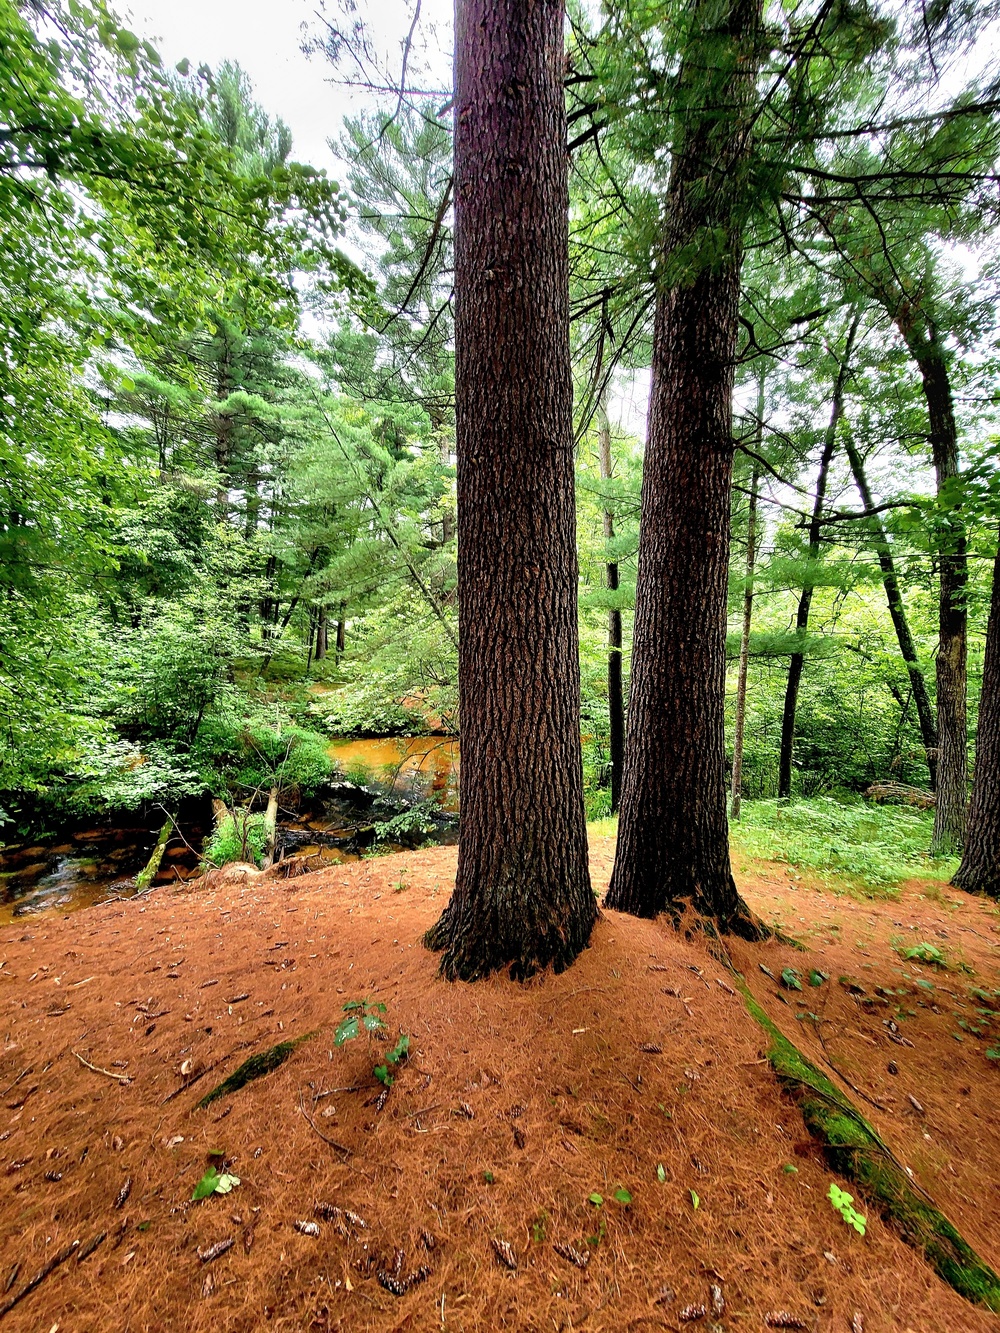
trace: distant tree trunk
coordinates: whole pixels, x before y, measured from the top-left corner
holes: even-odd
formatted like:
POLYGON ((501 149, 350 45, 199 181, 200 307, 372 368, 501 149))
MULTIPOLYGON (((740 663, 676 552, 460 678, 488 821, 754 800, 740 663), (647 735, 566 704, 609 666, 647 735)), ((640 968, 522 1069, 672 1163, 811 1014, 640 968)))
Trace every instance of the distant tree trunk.
MULTIPOLYGON (((933 710, 909 625, 890 546, 880 519, 876 516, 868 520, 874 548, 879 560, 888 607, 895 631, 901 655, 909 677, 924 746, 931 790, 936 790, 937 772, 937 733, 933 710)), ((846 451, 863 508, 868 511, 874 508, 874 501, 861 457, 849 433, 845 437, 846 451)))
POLYGON ((340 602, 337 624, 336 635, 336 655, 338 659, 342 656, 346 648, 346 617, 347 603, 345 599, 340 602))
POLYGON ((974 774, 963 858, 951 884, 967 891, 1000 899, 1000 546, 994 566, 990 611, 987 628, 976 742, 974 774))
MULTIPOLYGON (((760 469, 755 463, 752 474, 747 529, 747 546, 743 613, 735 715, 733 760, 731 786, 731 817, 734 821, 740 818, 742 795, 742 775, 749 651, 754 595, 754 574, 756 554, 756 526, 760 469)), ((758 450, 762 437, 763 415, 763 381, 761 381, 761 392, 758 398, 758 450)))
MULTIPOLYGON (((216 411, 214 421, 216 468, 219 478, 216 494, 216 506, 219 519, 224 521, 229 516, 229 473, 232 449, 233 423, 231 416, 224 412, 216 411)), ((228 332, 220 327, 219 334, 222 340, 222 347, 217 365, 216 386, 217 399, 220 405, 228 399, 233 390, 233 354, 228 332)))
POLYGON ((455 248, 456 432, 458 463, 458 561, 461 827, 455 892, 427 943, 443 950, 442 975, 471 980, 507 966, 520 979, 544 967, 566 968, 589 940, 597 909, 590 883, 582 782, 572 399, 568 306, 568 201, 562 0, 499 5, 490 0, 457 0, 455 42, 455 248))
POLYGON ((146 865, 142 871, 136 876, 136 891, 144 891, 150 887, 158 871, 166 849, 174 830, 174 824, 172 818, 168 817, 161 828, 156 842, 146 865))
POLYGON ((937 793, 932 850, 940 854, 960 851, 963 845, 968 794, 967 684, 967 570, 965 525, 952 492, 959 470, 959 449, 950 382, 944 351, 936 327, 929 321, 921 320, 904 301, 894 318, 920 371, 929 420, 929 434, 936 477, 938 499, 947 516, 939 514, 939 639, 936 666, 938 755, 937 793))
MULTIPOLYGON (((811 565, 817 560, 820 548, 822 515, 829 470, 836 444, 837 428, 843 413, 844 390, 858 322, 856 315, 849 329, 843 354, 834 384, 832 404, 817 476, 812 518, 809 529, 808 559, 811 565)), ((804 651, 800 650, 791 654, 783 709, 779 759, 778 797, 790 797, 797 703, 804 662, 804 651)), ((799 642, 803 644, 807 631, 814 587, 809 574, 802 588, 797 610, 795 629, 799 642)))
POLYGON ((315 655, 317 662, 325 659, 328 649, 328 609, 324 603, 318 610, 315 655))
POLYGON ((733 445, 731 413, 752 111, 759 61, 762 0, 698 0, 684 12, 689 29, 674 97, 685 113, 677 117, 654 324, 650 410, 642 492, 639 561, 619 838, 607 905, 644 917, 668 910, 677 920, 687 904, 717 927, 758 939, 767 933, 740 898, 731 873, 725 789, 725 623, 727 602, 733 445), (703 237, 713 236, 712 255, 693 261, 704 252, 703 237))
MULTIPOLYGON (((622 645, 622 619, 620 608, 608 608, 608 687, 611 782, 611 814, 617 813, 620 804, 621 786, 624 752, 624 711, 622 645)), ((609 424, 606 413, 602 413, 599 435, 599 466, 602 480, 607 481, 612 478, 612 460, 609 424)), ((619 588, 619 568, 617 560, 609 558, 606 563, 606 583, 609 591, 616 592, 619 588)), ((605 504, 603 511, 603 527, 605 540, 608 544, 615 538, 613 511, 605 504)))

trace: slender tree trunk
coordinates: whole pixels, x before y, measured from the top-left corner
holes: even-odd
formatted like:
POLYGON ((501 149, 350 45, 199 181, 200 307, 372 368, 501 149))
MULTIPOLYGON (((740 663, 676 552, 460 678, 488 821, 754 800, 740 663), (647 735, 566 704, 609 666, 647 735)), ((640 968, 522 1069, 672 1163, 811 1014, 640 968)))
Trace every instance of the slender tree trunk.
POLYGON ((761 0, 698 0, 683 12, 688 31, 675 95, 678 107, 654 325, 651 396, 642 495, 638 577, 619 839, 607 905, 646 917, 668 910, 677 920, 687 904, 716 927, 759 939, 765 932, 738 895, 730 867, 725 780, 725 644, 733 446, 731 413, 752 111, 760 51, 761 0), (713 236, 710 256, 703 241, 713 236))
MULTIPOLYGON (((617 813, 620 803, 624 750, 624 706, 622 650, 622 618, 620 608, 608 608, 608 686, 611 780, 611 814, 617 813)), ((609 423, 606 413, 602 413, 599 435, 599 464, 602 481, 609 481, 612 476, 612 461, 609 423)), ((606 583, 609 591, 616 592, 619 588, 619 566, 617 560, 608 557, 606 564, 606 583)), ((603 530, 606 543, 611 543, 615 537, 613 511, 605 504, 603 511, 603 530)))
MULTIPOLYGON (((779 758, 778 797, 790 797, 797 702, 804 664, 804 642, 807 631, 814 587, 808 575, 801 591, 796 618, 796 635, 803 648, 791 654, 783 711, 779 758)), ((809 529, 808 559, 811 566, 817 560, 820 548, 822 515, 829 470, 835 448, 838 424, 843 414, 844 392, 858 321, 855 316, 848 332, 844 351, 834 384, 832 404, 818 471, 812 517, 809 529)))
MULTIPOLYGON (((742 795, 742 774, 749 651, 754 595, 754 574, 756 554, 756 532, 758 493, 760 474, 759 468, 755 463, 752 474, 747 529, 747 549, 743 614, 735 712, 734 743, 731 789, 731 817, 734 821, 740 818, 742 795)), ((761 391, 758 398, 758 428, 757 437, 758 453, 762 437, 763 417, 763 381, 761 381, 761 391)))
MULTIPOLYGON (((229 415, 221 411, 216 411, 214 421, 216 467, 219 479, 216 495, 216 506, 219 519, 224 520, 229 516, 229 475, 232 447, 233 421, 229 415)), ((216 386, 217 399, 220 405, 228 399, 233 389, 233 357, 229 334, 225 329, 219 329, 223 345, 217 365, 216 386)))
POLYGON ((449 979, 479 977, 505 965, 517 979, 549 965, 568 966, 588 941, 598 908, 590 885, 582 780, 568 272, 568 204, 562 0, 498 5, 492 0, 457 0, 455 42, 455 244, 456 434, 458 461, 458 559, 461 827, 455 892, 427 943, 443 949, 442 972, 449 979))
POLYGON ((328 609, 324 603, 318 610, 315 657, 318 662, 326 658, 328 648, 328 609))
POLYGON ((346 649, 346 616, 347 604, 346 600, 341 600, 339 608, 339 612, 336 631, 336 655, 338 659, 342 656, 346 649))
POLYGON ((944 351, 934 325, 907 324, 909 309, 905 308, 896 319, 919 369, 928 412, 931 443, 939 504, 944 512, 939 514, 939 640, 936 666, 938 757, 937 793, 932 850, 939 854, 960 851, 964 840, 968 787, 967 689, 967 570, 965 526, 953 492, 959 469, 958 441, 949 376, 944 351))
POLYGON ((976 742, 974 774, 963 858, 951 884, 970 892, 1000 898, 1000 546, 994 566, 990 611, 987 628, 976 742))
POLYGON ((156 842, 146 865, 136 878, 136 891, 142 891, 149 888, 158 872, 164 854, 174 830, 174 824, 172 818, 168 817, 161 828, 156 842))
MULTIPOLYGON (((936 789, 938 756, 937 747, 937 733, 933 709, 910 629, 895 567, 891 548, 880 520, 875 516, 869 520, 872 543, 879 560, 888 607, 902 658, 908 674, 924 746, 931 791, 936 789)), ((849 433, 845 435, 846 451, 863 508, 868 511, 874 508, 874 501, 860 454, 849 433)))
POLYGON ((262 851, 262 868, 267 869, 273 864, 276 838, 276 830, 279 792, 277 787, 271 787, 264 818, 265 841, 262 851))

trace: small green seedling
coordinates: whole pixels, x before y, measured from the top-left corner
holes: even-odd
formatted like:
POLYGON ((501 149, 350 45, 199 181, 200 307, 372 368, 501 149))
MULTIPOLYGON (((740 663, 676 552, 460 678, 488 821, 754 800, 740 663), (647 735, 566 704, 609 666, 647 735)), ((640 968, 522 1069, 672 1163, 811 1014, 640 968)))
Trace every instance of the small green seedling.
POLYGON ((495 1183, 495 1176, 493 1172, 487 1170, 483 1172, 483 1177, 484 1183, 491 1185, 495 1183))
POLYGON ((627 1208, 632 1203, 632 1194, 627 1190, 620 1187, 615 1192, 613 1196, 615 1200, 627 1208))
POLYGON ((211 1166, 198 1182, 195 1187, 191 1197, 192 1201, 199 1201, 208 1197, 213 1194, 225 1195, 241 1183, 239 1177, 228 1173, 221 1173, 211 1166))
POLYGON ((783 1173, 788 1174, 798 1174, 798 1168, 790 1163, 785 1163, 782 1168, 783 1173))
POLYGON ((799 973, 795 968, 787 967, 781 971, 781 984, 788 989, 799 991, 803 989, 799 973))
POLYGON ((809 984, 814 987, 818 987, 829 979, 829 975, 818 969, 811 969, 809 973, 809 984))
POLYGON ((657 1179, 660 1184, 665 1183, 666 1179, 666 1174, 665 1169, 662 1163, 657 1165, 656 1172, 657 1179))
POLYGON ((689 1191, 693 1209, 696 1210, 700 1207, 700 1197, 693 1189, 689 1191))
POLYGON ((831 1204, 840 1214, 846 1223, 854 1228, 862 1237, 866 1234, 866 1217, 858 1212, 853 1206, 854 1200, 853 1196, 839 1187, 835 1183, 831 1183, 828 1194, 831 1204))
MULTIPOLYGON (((365 1032, 370 1038, 389 1032, 382 1016, 387 1011, 384 1003, 374 1003, 366 999, 349 1001, 343 1007, 345 1016, 338 1025, 334 1038, 335 1046, 339 1047, 365 1032)), ((388 1089, 392 1087, 394 1079, 389 1070, 404 1061, 408 1054, 411 1040, 408 1034, 402 1034, 392 1048, 385 1052, 381 1063, 375 1065, 373 1071, 374 1077, 388 1089)))
POLYGON ((386 1026, 381 1016, 387 1011, 384 1003, 373 1003, 367 1000, 352 1000, 343 1005, 344 1016, 336 1030, 334 1040, 337 1047, 357 1037, 362 1030, 370 1034, 386 1030, 386 1026))

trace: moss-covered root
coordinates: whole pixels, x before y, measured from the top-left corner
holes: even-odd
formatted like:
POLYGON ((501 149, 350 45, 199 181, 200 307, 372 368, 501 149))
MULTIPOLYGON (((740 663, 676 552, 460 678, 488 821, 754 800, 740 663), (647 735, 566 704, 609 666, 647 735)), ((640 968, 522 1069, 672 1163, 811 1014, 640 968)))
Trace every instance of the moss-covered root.
POLYGON ((316 1031, 279 1043, 256 1055, 249 1058, 224 1080, 206 1094, 197 1104, 198 1109, 206 1107, 216 1100, 237 1091, 250 1082, 262 1077, 280 1067, 290 1056, 296 1048, 316 1035, 316 1031))
POLYGON ((780 1082, 798 1104, 809 1132, 822 1143, 832 1167, 857 1184, 868 1200, 899 1228, 905 1240, 921 1250, 940 1276, 965 1298, 1000 1313, 1000 1277, 979 1257, 930 1199, 919 1193, 880 1136, 837 1087, 784 1036, 753 997, 741 978, 737 978, 749 1012, 771 1039, 766 1055, 780 1082))

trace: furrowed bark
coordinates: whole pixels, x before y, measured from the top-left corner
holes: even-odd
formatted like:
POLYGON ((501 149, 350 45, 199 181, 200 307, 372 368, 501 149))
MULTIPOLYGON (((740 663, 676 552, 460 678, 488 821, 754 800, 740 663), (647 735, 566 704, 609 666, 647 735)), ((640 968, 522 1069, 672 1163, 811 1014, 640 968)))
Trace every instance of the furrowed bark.
POLYGON ((568 309, 568 176, 564 96, 563 7, 561 0, 537 0, 529 5, 496 5, 490 0, 457 0, 455 42, 455 291, 458 584, 462 818, 455 892, 427 943, 444 950, 441 968, 445 978, 475 979, 506 965, 517 979, 547 966, 567 967, 587 943, 598 909, 590 886, 582 784, 571 378, 568 309))
POLYGON ((761 0, 701 1, 684 11, 688 30, 677 86, 675 136, 654 326, 650 411, 642 493, 639 559, 619 839, 607 905, 644 917, 668 911, 677 919, 689 904, 706 923, 756 939, 767 933, 738 896, 730 868, 725 779, 725 645, 733 447, 731 409, 747 187, 744 170, 751 149, 752 113, 761 42, 761 0))
POLYGON ((976 742, 974 775, 963 858, 951 884, 970 892, 1000 898, 1000 546, 994 566, 990 611, 987 628, 976 742))

